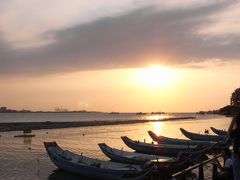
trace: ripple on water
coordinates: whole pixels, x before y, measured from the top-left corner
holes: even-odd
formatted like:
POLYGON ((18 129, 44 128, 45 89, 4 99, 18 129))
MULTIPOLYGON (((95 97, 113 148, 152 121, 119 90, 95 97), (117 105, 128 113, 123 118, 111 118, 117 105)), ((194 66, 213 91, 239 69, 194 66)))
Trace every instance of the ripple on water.
POLYGON ((116 125, 108 126, 90 127, 44 130, 37 130, 33 132, 37 136, 31 139, 17 138, 13 138, 14 135, 19 134, 19 132, 10 132, 0 133, 3 135, 0 139, 0 179, 15 180, 24 180, 28 179, 35 180, 44 180, 46 179, 55 180, 67 179, 74 180, 80 177, 59 171, 54 171, 57 169, 51 162, 47 156, 43 144, 44 141, 57 141, 62 148, 70 150, 80 154, 81 152, 85 155, 107 160, 108 158, 99 150, 98 143, 104 142, 113 147, 120 148, 131 151, 130 149, 125 146, 119 137, 126 135, 134 139, 139 139, 141 140, 146 139, 147 142, 151 142, 151 140, 147 133, 148 129, 160 134, 172 137, 184 138, 179 130, 181 126, 191 131, 202 132, 211 126, 222 129, 226 129, 230 122, 228 118, 222 118, 216 119, 211 119, 195 121, 193 119, 190 124, 189 121, 162 122, 160 126, 159 123, 130 124, 126 125, 116 125), (39 157, 40 163, 38 164, 37 160, 39 157))

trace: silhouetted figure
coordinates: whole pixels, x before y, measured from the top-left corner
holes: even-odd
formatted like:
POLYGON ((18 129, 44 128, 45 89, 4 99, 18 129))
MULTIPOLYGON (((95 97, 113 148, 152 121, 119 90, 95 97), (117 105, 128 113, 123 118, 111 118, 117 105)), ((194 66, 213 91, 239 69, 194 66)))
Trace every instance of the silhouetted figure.
POLYGON ((233 141, 233 153, 232 160, 233 164, 234 180, 240 180, 240 113, 238 113, 232 120, 232 121, 229 128, 228 133, 233 141))
POLYGON ((220 170, 220 171, 217 178, 219 180, 226 180, 224 179, 232 180, 234 178, 233 175, 233 166, 232 155, 231 151, 227 148, 226 148, 221 151, 221 152, 224 159, 224 163, 223 167, 217 159, 216 158, 214 162, 215 162, 220 170))

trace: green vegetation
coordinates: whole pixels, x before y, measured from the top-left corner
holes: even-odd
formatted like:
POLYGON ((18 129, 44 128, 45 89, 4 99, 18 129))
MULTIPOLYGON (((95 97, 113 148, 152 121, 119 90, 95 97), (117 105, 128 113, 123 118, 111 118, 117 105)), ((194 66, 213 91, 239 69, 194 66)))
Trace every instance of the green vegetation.
POLYGON ((222 114, 229 116, 234 116, 236 113, 240 111, 240 88, 237 88, 232 94, 230 98, 230 105, 228 105, 219 109, 219 113, 222 114))

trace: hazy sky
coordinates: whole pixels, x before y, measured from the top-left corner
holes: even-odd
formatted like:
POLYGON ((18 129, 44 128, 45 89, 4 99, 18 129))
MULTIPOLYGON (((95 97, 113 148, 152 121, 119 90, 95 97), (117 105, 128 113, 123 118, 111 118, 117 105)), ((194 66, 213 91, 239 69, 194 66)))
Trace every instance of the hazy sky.
POLYGON ((205 1, 189 0, 174 0, 170 1, 148 0, 123 0, 119 1, 105 0, 73 1, 59 0, 44 1, 36 0, 9 0, 0 2, 0 106, 6 106, 17 109, 52 110, 56 107, 80 110, 79 109, 110 111, 159 111, 184 112, 213 109, 229 104, 229 98, 233 90, 240 87, 240 2, 228 0, 205 1))

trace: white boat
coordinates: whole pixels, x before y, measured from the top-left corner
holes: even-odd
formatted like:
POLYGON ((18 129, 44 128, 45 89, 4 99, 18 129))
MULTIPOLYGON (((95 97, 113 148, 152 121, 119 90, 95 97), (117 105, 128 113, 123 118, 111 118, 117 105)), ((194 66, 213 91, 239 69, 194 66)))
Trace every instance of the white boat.
POLYGON ((125 179, 129 180, 134 179, 143 179, 152 169, 153 171, 153 166, 146 169, 138 165, 132 165, 108 161, 104 161, 97 159, 90 158, 85 156, 76 154, 67 150, 64 150, 59 147, 56 142, 44 142, 44 144, 51 161, 59 168, 65 171, 83 176, 92 178, 107 179, 125 179))
POLYGON ((104 143, 99 143, 101 144, 98 144, 103 153, 113 161, 125 163, 134 164, 143 164, 147 162, 148 161, 155 160, 160 163, 163 164, 169 164, 175 162, 176 162, 176 158, 172 157, 159 156, 155 155, 141 154, 142 153, 130 152, 116 149, 108 146, 104 143))

